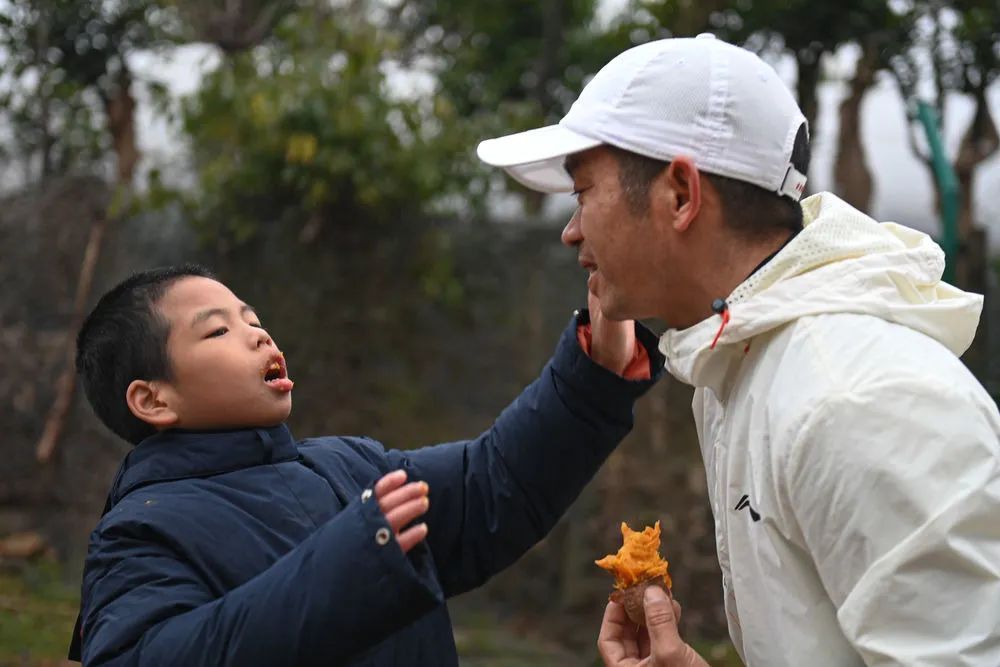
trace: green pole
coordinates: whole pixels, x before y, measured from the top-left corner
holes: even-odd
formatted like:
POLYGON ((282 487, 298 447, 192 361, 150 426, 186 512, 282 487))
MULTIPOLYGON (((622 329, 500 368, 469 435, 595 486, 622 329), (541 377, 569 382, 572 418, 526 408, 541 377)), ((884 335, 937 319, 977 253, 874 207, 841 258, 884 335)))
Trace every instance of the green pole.
POLYGON ((945 254, 946 263, 944 279, 949 282, 954 282, 955 266, 958 248, 959 187, 958 180, 952 165, 948 159, 943 145, 936 110, 925 101, 917 101, 916 114, 924 128, 930 149, 932 165, 941 196, 941 213, 942 233, 939 241, 945 254))

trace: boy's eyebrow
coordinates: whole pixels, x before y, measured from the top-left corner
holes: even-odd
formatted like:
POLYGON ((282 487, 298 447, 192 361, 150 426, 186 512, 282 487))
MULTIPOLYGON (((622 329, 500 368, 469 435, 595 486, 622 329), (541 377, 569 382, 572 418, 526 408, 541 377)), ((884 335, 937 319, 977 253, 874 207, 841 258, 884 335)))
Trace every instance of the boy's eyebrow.
MULTIPOLYGON (((228 315, 228 310, 224 308, 210 308, 202 311, 196 314, 193 319, 191 325, 193 327, 215 315, 219 315, 224 316, 228 315)), ((240 314, 241 316, 248 312, 256 313, 255 309, 248 304, 243 304, 240 309, 240 314)))

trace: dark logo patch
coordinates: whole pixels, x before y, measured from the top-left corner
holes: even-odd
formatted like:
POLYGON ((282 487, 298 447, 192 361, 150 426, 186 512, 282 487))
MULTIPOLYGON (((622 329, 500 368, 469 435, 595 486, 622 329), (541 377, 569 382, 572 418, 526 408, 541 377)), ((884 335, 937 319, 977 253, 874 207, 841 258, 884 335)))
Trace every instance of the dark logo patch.
POLYGON ((738 511, 744 509, 748 509, 752 519, 755 522, 760 521, 761 517, 759 513, 751 506, 748 497, 748 495, 744 494, 734 509, 738 511))

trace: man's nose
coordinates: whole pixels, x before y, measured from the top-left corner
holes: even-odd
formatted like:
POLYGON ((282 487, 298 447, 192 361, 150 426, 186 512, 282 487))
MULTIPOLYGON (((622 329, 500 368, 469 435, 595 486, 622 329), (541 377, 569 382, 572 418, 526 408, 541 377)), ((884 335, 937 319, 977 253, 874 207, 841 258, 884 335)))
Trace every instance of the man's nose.
POLYGON ((580 215, 578 207, 563 230, 561 236, 561 242, 568 247, 574 247, 580 244, 583 240, 583 236, 581 231, 579 221, 580 215))

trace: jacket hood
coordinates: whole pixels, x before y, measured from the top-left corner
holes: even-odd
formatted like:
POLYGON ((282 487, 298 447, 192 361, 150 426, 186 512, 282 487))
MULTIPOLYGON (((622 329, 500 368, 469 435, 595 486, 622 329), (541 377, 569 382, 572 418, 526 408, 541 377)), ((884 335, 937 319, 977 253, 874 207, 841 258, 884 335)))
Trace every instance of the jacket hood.
POLYGON ((837 313, 867 314, 914 329, 939 341, 958 356, 968 348, 976 333, 984 297, 964 291, 941 281, 945 264, 943 251, 928 235, 894 223, 879 223, 830 193, 820 193, 803 201, 804 229, 772 259, 728 296, 730 318, 713 350, 711 345, 723 321, 715 315, 685 330, 667 330, 660 339, 660 349, 666 357, 666 368, 678 379, 694 386, 719 386, 744 358, 746 346, 753 338, 804 317, 837 313))

